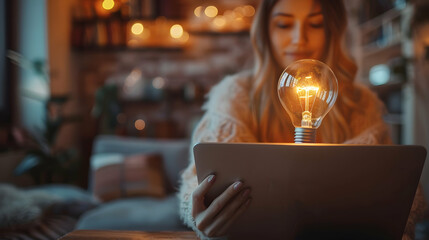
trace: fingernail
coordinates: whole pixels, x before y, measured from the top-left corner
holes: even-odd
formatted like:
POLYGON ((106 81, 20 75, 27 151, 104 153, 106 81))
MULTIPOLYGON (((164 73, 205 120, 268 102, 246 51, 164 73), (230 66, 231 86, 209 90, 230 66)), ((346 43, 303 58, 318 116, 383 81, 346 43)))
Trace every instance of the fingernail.
POLYGON ((238 181, 240 182, 236 182, 233 187, 235 191, 236 190, 238 189, 242 186, 242 182, 238 181))
POLYGON ((215 176, 214 175, 210 175, 207 180, 207 182, 211 182, 214 178, 215 176))
POLYGON ((249 195, 250 191, 251 190, 247 189, 242 193, 242 197, 245 198, 249 195))

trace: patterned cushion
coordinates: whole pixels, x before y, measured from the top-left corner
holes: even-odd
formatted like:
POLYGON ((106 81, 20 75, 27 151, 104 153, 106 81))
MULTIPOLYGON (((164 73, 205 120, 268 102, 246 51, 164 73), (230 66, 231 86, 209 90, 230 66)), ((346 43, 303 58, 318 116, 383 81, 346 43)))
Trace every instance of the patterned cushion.
POLYGON ((113 155, 109 156, 98 156, 97 160, 93 162, 92 171, 93 169, 93 193, 100 200, 105 202, 120 198, 143 196, 161 197, 165 197, 165 179, 161 155, 157 154, 138 154, 140 155, 126 156, 113 155))

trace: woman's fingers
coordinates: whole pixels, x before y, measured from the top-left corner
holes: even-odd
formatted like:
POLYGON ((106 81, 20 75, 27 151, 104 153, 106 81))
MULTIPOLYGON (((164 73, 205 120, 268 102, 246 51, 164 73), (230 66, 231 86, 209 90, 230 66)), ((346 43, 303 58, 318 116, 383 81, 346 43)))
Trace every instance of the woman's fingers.
POLYGON ((215 217, 226 205, 229 201, 239 193, 243 186, 243 183, 240 181, 238 181, 233 184, 229 186, 226 190, 213 201, 207 209, 207 218, 211 219, 215 217))
POLYGON ((251 198, 247 198, 247 199, 233 215, 233 216, 229 218, 227 222, 218 230, 216 234, 220 236, 222 236, 226 235, 229 231, 230 228, 240 215, 241 216, 248 208, 252 200, 251 198))
POLYGON ((233 184, 227 188, 224 192, 215 199, 206 210, 195 219, 196 221, 196 225, 198 229, 204 232, 205 231, 207 226, 212 225, 213 221, 215 217, 226 205, 235 195, 239 193, 242 188, 243 184, 242 182, 238 181, 233 184))
POLYGON ((250 194, 250 189, 244 189, 243 191, 225 206, 222 210, 215 218, 214 222, 208 226, 205 230, 205 234, 207 234, 207 236, 222 236, 221 232, 220 231, 236 214, 239 210, 243 208, 243 206, 249 198, 250 194))
POLYGON ((215 175, 209 175, 206 179, 201 182, 192 195, 192 215, 195 219, 198 214, 206 209, 206 207, 204 204, 204 198, 207 193, 213 184, 215 180, 215 175))

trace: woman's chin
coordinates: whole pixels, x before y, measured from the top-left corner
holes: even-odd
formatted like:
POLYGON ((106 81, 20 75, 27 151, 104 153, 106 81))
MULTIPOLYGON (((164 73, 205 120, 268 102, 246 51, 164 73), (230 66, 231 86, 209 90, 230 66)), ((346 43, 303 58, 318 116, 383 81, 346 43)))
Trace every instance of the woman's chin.
POLYGON ((299 60, 305 59, 309 59, 308 58, 307 56, 287 56, 282 59, 282 66, 285 68, 290 65, 290 64, 299 60))
POLYGON ((298 61, 298 60, 309 59, 313 59, 313 58, 307 55, 297 55, 293 54, 295 55, 289 55, 285 56, 282 60, 282 66, 285 68, 292 63, 298 61))

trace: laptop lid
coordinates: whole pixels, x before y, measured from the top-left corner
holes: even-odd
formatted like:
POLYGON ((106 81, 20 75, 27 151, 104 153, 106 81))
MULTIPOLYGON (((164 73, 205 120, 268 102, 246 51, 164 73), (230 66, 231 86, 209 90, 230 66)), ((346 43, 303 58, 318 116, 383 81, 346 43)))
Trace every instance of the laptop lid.
POLYGON ((413 201, 425 160, 426 150, 420 146, 363 145, 300 144, 218 143, 201 143, 194 146, 194 152, 198 181, 199 183, 209 175, 215 172, 216 180, 211 190, 206 196, 207 203, 209 203, 235 181, 241 180, 252 189, 252 202, 248 209, 236 222, 231 229, 230 239, 401 239, 413 201))

